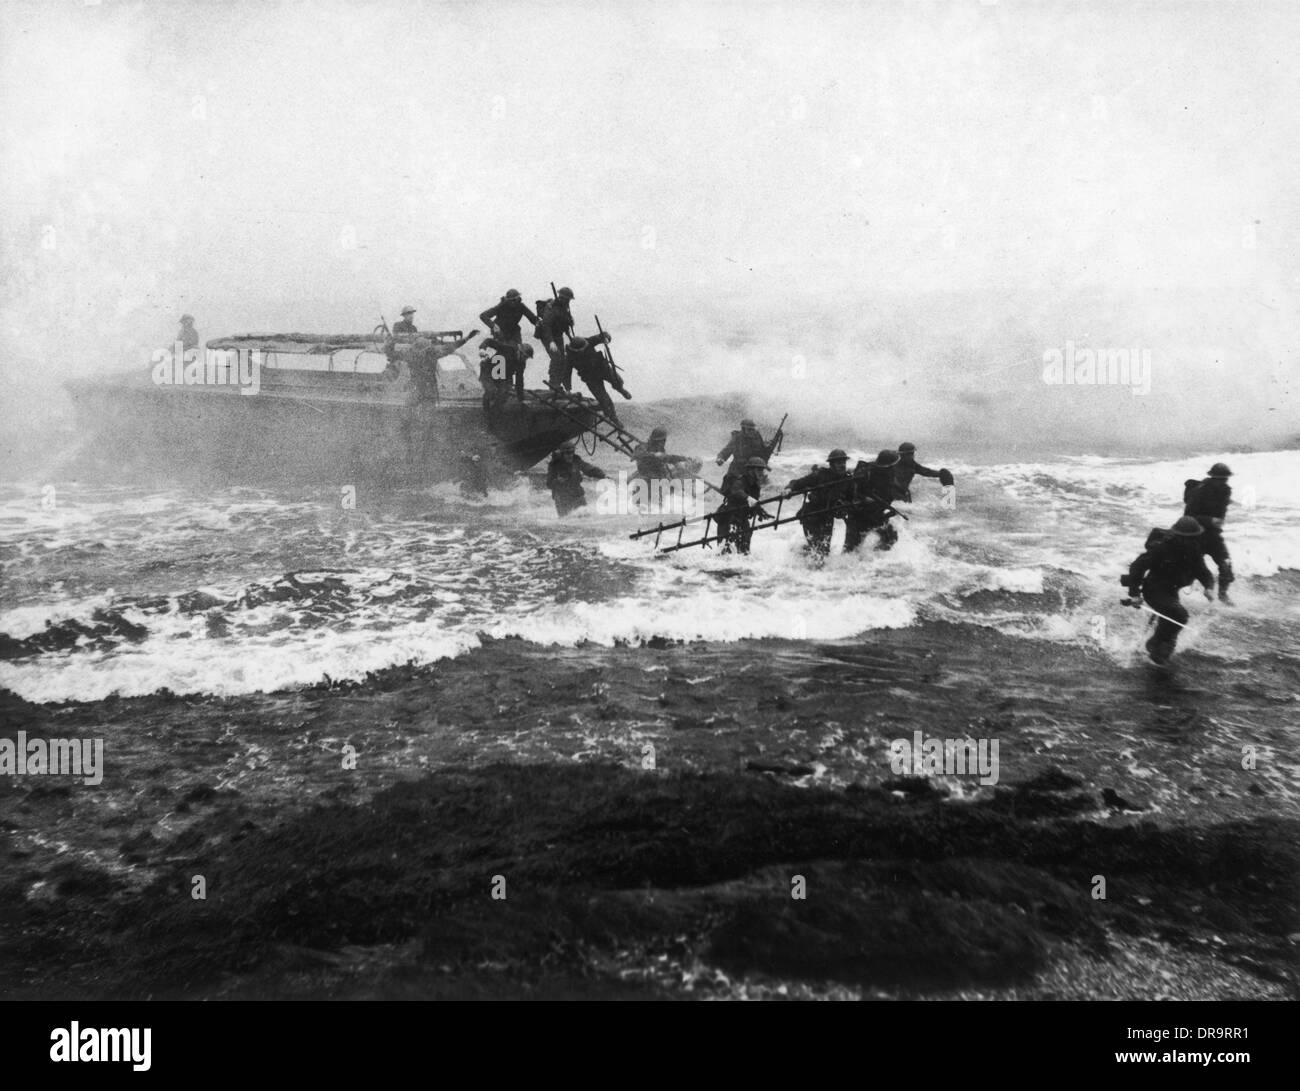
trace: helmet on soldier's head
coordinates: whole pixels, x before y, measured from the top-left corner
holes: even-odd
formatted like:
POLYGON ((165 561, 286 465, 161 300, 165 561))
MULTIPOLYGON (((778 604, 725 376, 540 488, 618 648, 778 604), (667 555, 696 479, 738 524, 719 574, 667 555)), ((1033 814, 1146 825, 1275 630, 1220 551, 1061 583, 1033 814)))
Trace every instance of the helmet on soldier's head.
POLYGON ((1212 466, 1208 472, 1208 476, 1214 478, 1224 478, 1232 476, 1232 472, 1225 463, 1217 463, 1212 466))
POLYGON ((416 313, 416 309, 412 307, 408 306, 402 309, 400 313, 404 317, 408 315, 416 313))
POLYGON ((576 337, 570 341, 570 348, 576 351, 585 351, 588 347, 589 344, 586 338, 576 337))
POLYGON ((874 465, 881 467, 889 467, 895 465, 900 461, 900 457, 897 451, 885 449, 879 452, 874 465))
POLYGON ((1184 516, 1179 518, 1170 529, 1176 535, 1186 537, 1200 536, 1203 532, 1203 528, 1196 518, 1191 516, 1184 516))
POLYGON ((747 418, 740 420, 740 425, 742 429, 750 428, 751 429, 756 427, 755 423, 752 419, 747 418))
POLYGON ((767 470, 767 464, 763 458, 756 456, 752 456, 746 461, 746 469, 756 469, 767 470))
POLYGON ((557 291, 557 296, 560 298, 574 299, 574 294, 571 288, 566 287, 562 287, 557 291))
POLYGON ((898 452, 902 454, 914 453, 916 450, 916 445, 910 442, 904 442, 899 445, 898 452))
POLYGON ((842 449, 836 448, 831 450, 827 458, 827 463, 833 463, 839 461, 847 462, 848 457, 846 452, 842 449))
POLYGON ((664 438, 666 439, 669 433, 666 427, 661 426, 657 426, 650 432, 650 438, 664 438))
POLYGON ((521 294, 518 289, 511 288, 505 294, 505 299, 521 299, 521 294))

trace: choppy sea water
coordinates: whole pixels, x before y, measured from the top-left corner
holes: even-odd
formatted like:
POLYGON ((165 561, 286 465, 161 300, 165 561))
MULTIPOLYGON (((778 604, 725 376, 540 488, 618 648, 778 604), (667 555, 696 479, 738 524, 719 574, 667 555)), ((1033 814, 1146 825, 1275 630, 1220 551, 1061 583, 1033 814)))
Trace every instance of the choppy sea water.
MULTIPOLYGON (((516 636, 543 646, 653 641, 849 640, 863 633, 949 621, 1028 638, 1100 647, 1118 663, 1138 663, 1146 616, 1120 605, 1119 575, 1136 555, 1150 526, 1170 524, 1180 513, 1183 480, 1201 477, 1216 454, 1173 461, 1073 457, 1051 462, 979 465, 948 459, 958 487, 947 499, 933 480, 918 479, 894 550, 834 556, 821 567, 808 563, 797 523, 756 535, 747 559, 701 548, 664 556, 629 533, 658 519, 607 512, 597 505, 599 482, 587 484, 591 507, 559 520, 548 496, 521 479, 513 488, 471 500, 449 486, 418 493, 357 497, 353 508, 334 485, 317 491, 155 489, 66 482, 0 485, 0 543, 4 588, 0 625, 0 683, 30 701, 90 700, 155 693, 234 695, 362 676, 383 667, 459 656, 489 638, 516 636)), ((1242 665, 1258 654, 1300 655, 1300 451, 1233 455, 1235 502, 1225 529, 1238 577, 1230 610, 1185 594, 1194 615, 1180 648, 1242 665)), ((773 460, 773 487, 806 470, 825 452, 794 449, 773 460)), ((610 472, 631 467, 614 455, 597 457, 610 472)))

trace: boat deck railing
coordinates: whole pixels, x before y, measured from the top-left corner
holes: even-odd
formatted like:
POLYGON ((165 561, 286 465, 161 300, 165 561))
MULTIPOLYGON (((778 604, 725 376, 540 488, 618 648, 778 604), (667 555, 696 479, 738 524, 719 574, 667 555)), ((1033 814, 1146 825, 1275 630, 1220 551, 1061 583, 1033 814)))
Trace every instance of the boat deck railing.
POLYGON ((381 333, 364 334, 326 335, 303 333, 248 334, 210 340, 204 345, 210 353, 221 353, 258 351, 262 356, 261 363, 263 367, 284 372, 353 375, 382 375, 389 365, 385 349, 389 344, 410 345, 422 340, 438 345, 458 345, 463 338, 463 331, 453 330, 390 335, 381 333), (285 364, 279 359, 283 356, 324 358, 324 366, 285 364), (357 369, 358 360, 365 354, 373 355, 384 361, 373 368, 357 369), (337 359, 347 352, 354 353, 350 361, 337 359))

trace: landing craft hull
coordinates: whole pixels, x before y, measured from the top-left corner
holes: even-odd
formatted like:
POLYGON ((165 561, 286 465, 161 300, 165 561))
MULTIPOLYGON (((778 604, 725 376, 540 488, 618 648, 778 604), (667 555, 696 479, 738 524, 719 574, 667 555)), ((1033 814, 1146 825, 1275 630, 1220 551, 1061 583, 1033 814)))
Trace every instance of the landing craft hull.
POLYGON ((418 486, 467 478, 472 467, 466 456, 478 455, 490 480, 529 468, 549 455, 560 443, 584 431, 579 421, 531 400, 522 405, 514 398, 489 422, 478 397, 411 404, 405 383, 357 383, 352 376, 288 375, 263 385, 256 394, 241 393, 238 386, 157 386, 146 377, 73 382, 68 386, 85 440, 77 469, 108 474, 167 476, 229 484, 370 482, 392 486, 418 486))

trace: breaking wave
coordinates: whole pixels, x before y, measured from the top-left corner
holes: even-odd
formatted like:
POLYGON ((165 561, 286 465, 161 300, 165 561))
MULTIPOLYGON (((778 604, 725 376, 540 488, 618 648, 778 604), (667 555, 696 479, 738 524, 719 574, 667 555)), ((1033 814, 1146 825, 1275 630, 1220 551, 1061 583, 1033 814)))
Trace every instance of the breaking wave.
MULTIPOLYGON (((0 614, 0 683, 31 701, 89 700, 154 693, 233 695, 347 679, 403 663, 427 664, 462 654, 492 638, 565 646, 762 639, 844 641, 868 632, 948 621, 1053 642, 1088 642, 1123 660, 1141 642, 1144 618, 1121 606, 1117 576, 1136 553, 1149 526, 1169 524, 1179 513, 1183 479, 1202 476, 1212 457, 1160 462, 1082 456, 1053 462, 979 465, 949 461, 958 489, 946 500, 933 482, 920 480, 894 550, 832 556, 820 567, 808 563, 797 524, 757 534, 748 558, 699 549, 657 556, 650 541, 627 538, 647 520, 586 511, 559 521, 546 496, 525 484, 474 502, 447 488, 401 497, 371 511, 340 511, 335 499, 233 490, 213 496, 66 487, 51 507, 40 488, 10 486, 0 504, 6 607, 0 614)), ((1228 658, 1250 655, 1262 638, 1295 647, 1300 563, 1300 451, 1233 456, 1235 495, 1227 533, 1239 579, 1234 610, 1195 610, 1184 647, 1228 658)), ((822 453, 795 449, 773 460, 775 482, 805 471, 822 453)))

